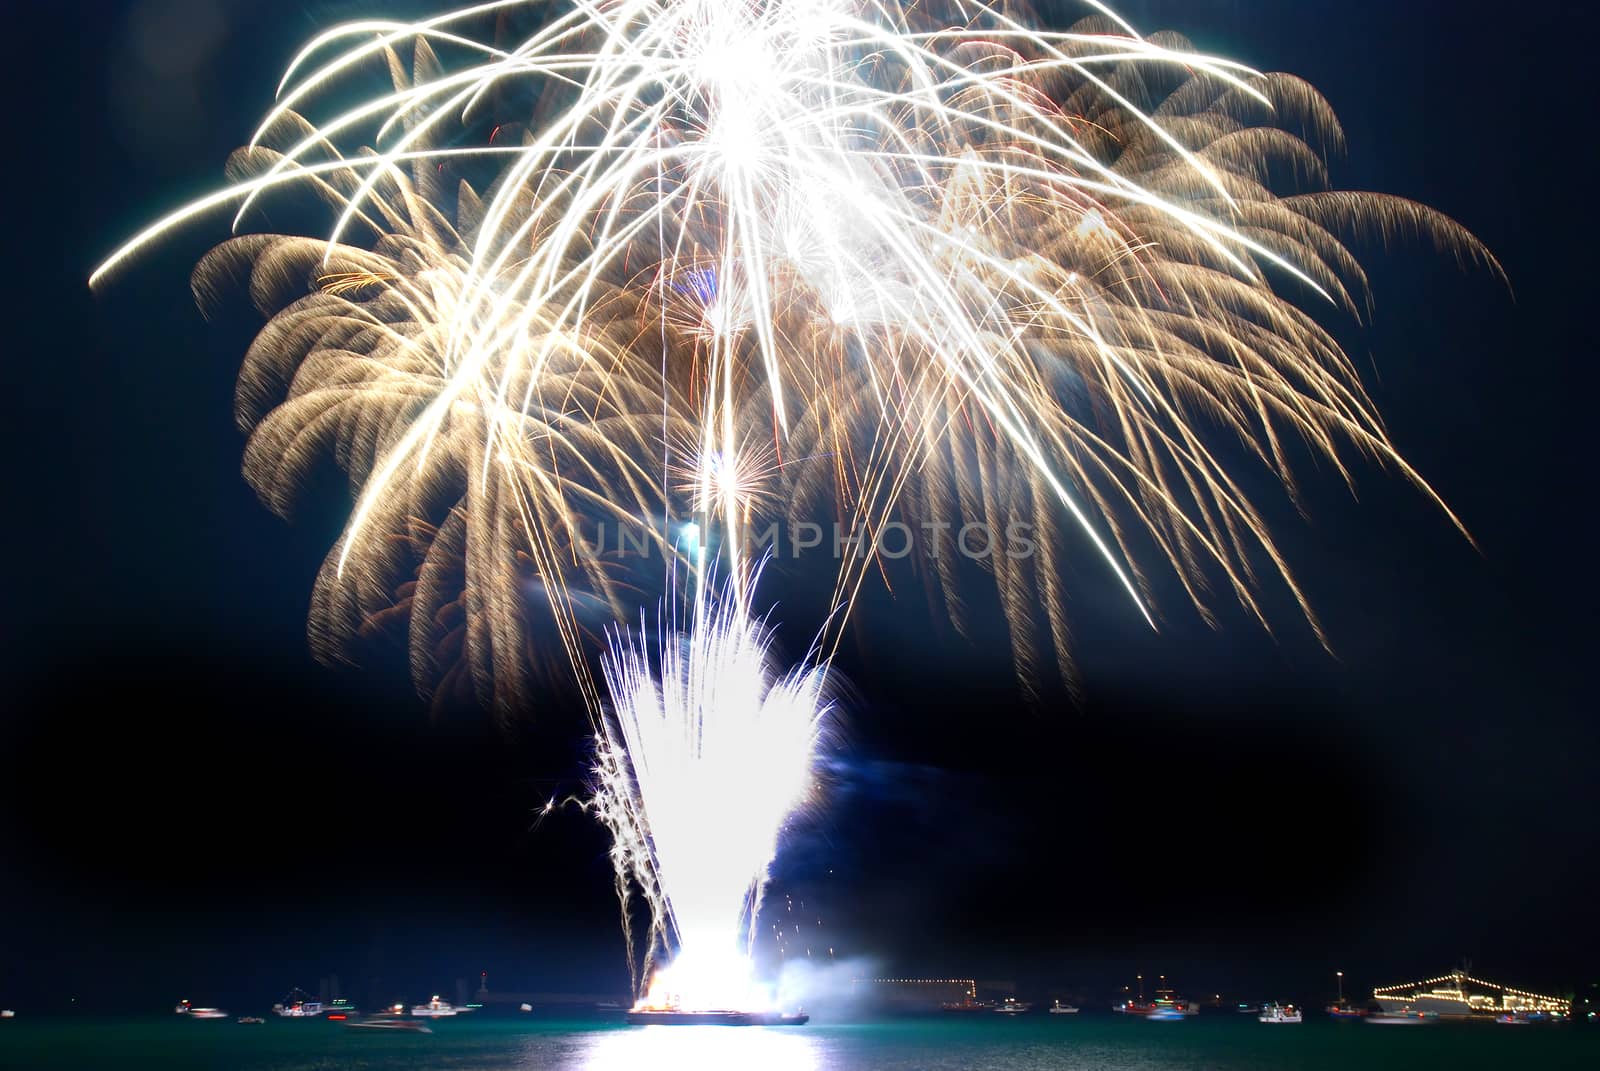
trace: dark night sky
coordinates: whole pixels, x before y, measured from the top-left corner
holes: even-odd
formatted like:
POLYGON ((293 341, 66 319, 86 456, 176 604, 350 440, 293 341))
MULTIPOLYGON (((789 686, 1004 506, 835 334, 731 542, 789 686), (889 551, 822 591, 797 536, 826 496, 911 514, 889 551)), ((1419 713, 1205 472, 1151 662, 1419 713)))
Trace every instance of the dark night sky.
MULTIPOLYGON (((1328 473, 1305 467, 1308 521, 1279 503, 1272 519, 1337 649, 1330 658, 1285 608, 1273 639, 1233 614, 1213 633, 1171 601, 1161 633, 1151 633, 1087 565, 1071 578, 1082 700, 1023 704, 981 587, 973 589, 976 640, 957 638, 910 585, 868 600, 840 666, 850 681, 829 798, 780 860, 778 887, 826 906, 831 943, 901 969, 1108 986, 1124 972, 1168 970, 1193 991, 1261 987, 1312 1000, 1336 966, 1358 986, 1418 977, 1468 956, 1488 975, 1537 988, 1592 982, 1600 970, 1600 815, 1590 613, 1594 605, 1588 400, 1593 396, 1591 142, 1593 16, 1558 6, 1332 0, 1148 0, 1120 6, 1143 29, 1170 27, 1253 65, 1302 74, 1331 98, 1352 144, 1337 183, 1420 198, 1473 228, 1504 262, 1516 294, 1421 249, 1367 250, 1378 306, 1370 329, 1346 334, 1399 447, 1467 522, 1481 555, 1390 474, 1364 470, 1356 503, 1328 473)), ((320 27, 394 4, 152 0, 42 5, 14 14, 7 76, 24 125, 10 121, 5 445, 9 611, 0 625, 8 695, 0 707, 0 1004, 47 1007, 69 992, 88 1004, 151 1008, 180 995, 247 1005, 337 971, 351 991, 422 995, 483 969, 508 988, 620 988, 626 981, 602 836, 577 815, 533 825, 533 809, 582 769, 582 717, 555 697, 509 732, 470 712, 432 720, 394 663, 338 674, 312 664, 303 637, 311 580, 342 519, 343 499, 329 487, 289 526, 262 509, 240 476, 231 383, 252 325, 202 322, 187 296, 188 267, 223 231, 195 225, 95 296, 81 283, 100 255, 155 212, 217 182, 294 46, 320 27)))

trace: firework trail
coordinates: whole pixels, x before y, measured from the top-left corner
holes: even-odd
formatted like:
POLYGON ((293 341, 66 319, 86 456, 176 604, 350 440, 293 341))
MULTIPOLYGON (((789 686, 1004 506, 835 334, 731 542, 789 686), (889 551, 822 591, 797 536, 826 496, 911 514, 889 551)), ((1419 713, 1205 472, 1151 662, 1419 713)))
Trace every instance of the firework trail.
MULTIPOLYGON (((1330 190, 1324 159, 1343 139, 1330 107, 1306 83, 1197 53, 1172 34, 1146 37, 1095 0, 1071 30, 1039 30, 1018 5, 877 0, 499 0, 411 24, 370 18, 322 33, 295 58, 253 141, 230 161, 231 186, 160 219, 108 258, 94 282, 179 224, 236 203, 236 225, 276 190, 308 187, 328 199, 335 217, 323 239, 249 235, 219 247, 195 275, 204 300, 243 277, 269 322, 247 357, 239 392, 248 477, 268 504, 285 512, 312 459, 331 451, 350 476, 356 507, 318 582, 311 627, 318 653, 336 659, 374 622, 406 621, 419 688, 467 691, 509 712, 527 695, 539 636, 553 631, 600 730, 602 803, 632 815, 617 856, 621 885, 637 882, 652 903, 652 942, 700 921, 669 881, 679 800, 653 772, 692 763, 656 724, 734 726, 700 677, 718 666, 741 679, 747 713, 765 709, 766 631, 754 607, 752 533, 765 518, 831 513, 868 549, 893 518, 942 522, 1034 517, 1043 536, 1029 560, 990 559, 1022 680, 1039 680, 1042 648, 1070 673, 1061 568, 1073 542, 1090 550, 1154 624, 1154 571, 1168 572, 1207 621, 1218 592, 1266 623, 1258 592, 1272 578, 1316 621, 1236 472, 1207 443, 1234 442, 1293 493, 1292 456, 1303 446, 1350 482, 1353 457, 1376 459, 1439 499, 1394 449, 1326 314, 1360 315, 1367 288, 1352 242, 1417 235, 1461 260, 1495 263, 1462 227, 1420 205, 1380 195, 1330 190), (657 665, 619 639, 604 663, 612 720, 589 661, 595 633, 574 607, 581 594, 623 621, 639 582, 590 550, 584 534, 602 519, 633 526, 692 577, 686 652, 666 643, 657 665), (705 549, 682 550, 672 526, 693 511, 714 535, 724 582, 713 592, 705 549), (387 65, 394 88, 333 108, 371 65, 387 65), (554 628, 529 625, 535 600, 554 628)), ((869 552, 839 562, 830 630, 803 680, 822 670, 875 557, 869 552)), ((961 602, 948 545, 930 568, 959 628, 961 602)), ((720 896, 759 897, 761 866, 742 860, 720 896)))

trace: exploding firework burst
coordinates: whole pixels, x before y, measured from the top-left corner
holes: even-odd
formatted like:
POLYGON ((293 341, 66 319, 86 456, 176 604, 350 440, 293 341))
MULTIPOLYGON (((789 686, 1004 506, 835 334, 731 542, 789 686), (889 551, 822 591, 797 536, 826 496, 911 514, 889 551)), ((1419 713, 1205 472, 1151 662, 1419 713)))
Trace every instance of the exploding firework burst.
MULTIPOLYGON (((1305 82, 1196 53, 1174 35, 1142 36, 1097 1, 1071 30, 1039 30, 1013 5, 842 0, 598 0, 558 7, 499 0, 412 24, 369 19, 323 33, 292 61, 276 106, 232 165, 234 185, 162 219, 111 256, 95 278, 199 213, 237 201, 240 217, 273 190, 309 186, 330 199, 336 216, 325 239, 249 236, 220 247, 196 275, 202 295, 242 273, 269 320, 240 375, 240 420, 252 433, 245 470, 268 504, 285 511, 311 459, 330 449, 351 476, 356 508, 318 583, 312 628, 319 652, 333 658, 405 588, 414 665, 427 688, 457 646, 476 693, 509 708, 528 690, 530 585, 544 602, 601 731, 602 809, 619 832, 618 879, 648 893, 656 939, 700 925, 682 877, 679 803, 656 773, 702 761, 660 726, 713 723, 741 739, 701 678, 718 666, 746 683, 740 709, 765 710, 765 631, 754 623, 749 533, 771 511, 832 512, 868 548, 891 519, 1036 519, 1044 535, 1030 560, 991 559, 1021 677, 1034 683, 1044 648, 1069 672, 1060 570, 1073 532, 1153 621, 1153 571, 1165 568, 1208 619, 1218 589, 1263 620, 1260 584, 1274 575, 1313 617, 1238 474, 1209 444, 1220 432, 1293 490, 1292 443, 1302 443, 1351 481, 1350 457, 1375 458, 1438 499, 1397 453, 1324 313, 1358 315, 1366 289, 1352 239, 1417 234, 1459 259, 1494 263, 1461 227, 1420 205, 1379 195, 1330 191, 1323 157, 1342 143, 1331 109, 1305 82), (638 527, 694 575, 687 650, 650 661, 622 646, 605 662, 614 718, 604 716, 573 594, 595 594, 617 618, 629 592, 580 537, 601 516, 638 527), (696 509, 718 532, 728 590, 712 595, 704 549, 681 555, 670 519, 696 509), (372 63, 390 65, 394 88, 336 111, 337 87, 372 63), (507 27, 533 7, 546 14, 520 37, 507 27), (477 168, 492 175, 482 187, 445 178, 477 168)), ((841 622, 872 567, 870 553, 841 561, 834 594, 841 622)), ((765 869, 742 858, 717 895, 747 912, 765 869)), ((932 571, 959 625, 959 597, 947 552, 932 571)), ((784 737, 808 756, 811 735, 784 737)))

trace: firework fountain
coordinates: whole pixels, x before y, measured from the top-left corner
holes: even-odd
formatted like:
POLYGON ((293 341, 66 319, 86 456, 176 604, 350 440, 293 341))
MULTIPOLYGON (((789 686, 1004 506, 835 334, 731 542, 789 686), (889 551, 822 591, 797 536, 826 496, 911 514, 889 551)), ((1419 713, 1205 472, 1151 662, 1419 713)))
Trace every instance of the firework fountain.
MULTIPOLYGON (((1022 681, 1038 682, 1046 649, 1070 673, 1060 565, 1074 547, 1095 556, 1155 625, 1153 570, 1165 569, 1207 621, 1220 590, 1265 623, 1257 592, 1267 579, 1284 586, 1318 626, 1242 483, 1206 441, 1220 432, 1293 490, 1287 441, 1301 441, 1348 481, 1352 454, 1379 460, 1439 500, 1396 452, 1323 313, 1359 313, 1365 282, 1349 238, 1419 234, 1460 259, 1494 263, 1464 229, 1416 203, 1329 189, 1323 157, 1343 139, 1328 105, 1305 83, 1196 53, 1173 35, 1144 36, 1096 0, 1071 30, 1040 30, 1017 4, 884 0, 497 0, 411 24, 369 18, 322 33, 289 64, 276 105, 229 165, 232 185, 164 217, 110 256, 95 283, 180 223, 237 204, 236 224, 285 187, 315 191, 334 211, 324 238, 248 234, 221 245, 196 271, 195 290, 205 304, 242 279, 269 322, 248 354, 238 390, 246 475, 271 507, 286 513, 310 463, 330 451, 351 476, 355 507, 317 582, 310 633, 319 656, 344 659, 375 624, 404 623, 420 690, 471 695, 509 715, 525 709, 539 667, 570 669, 596 726, 594 810, 611 830, 625 925, 636 893, 649 906, 639 982, 654 1002, 698 1009, 756 1004, 748 944, 780 831, 809 789, 832 655, 885 527, 900 518, 941 523, 1030 516, 1043 534, 1032 558, 990 561, 1022 681), (782 673, 757 598, 753 530, 774 515, 835 517, 865 551, 837 562, 832 615, 796 671, 782 673), (621 576, 585 536, 601 523, 630 526, 667 561, 654 640, 632 603, 641 575, 621 576), (573 609, 578 595, 641 629, 612 632, 596 668, 594 634, 573 609), (372 65, 387 65, 394 89, 332 107, 372 65), (704 540, 687 550, 673 532, 688 515, 704 540)), ((947 545, 929 571, 959 627, 961 601, 947 545)))
POLYGON ((823 669, 814 665, 775 679, 766 626, 749 618, 730 592, 701 594, 692 605, 693 621, 684 628, 669 626, 655 659, 640 644, 619 639, 605 657, 605 675, 614 710, 605 722, 595 806, 613 832, 617 847, 666 913, 678 948, 670 967, 655 974, 645 1001, 648 1007, 688 1011, 765 1009, 772 1002, 751 976, 750 949, 764 885, 782 827, 811 790, 811 758, 825 710, 823 669))

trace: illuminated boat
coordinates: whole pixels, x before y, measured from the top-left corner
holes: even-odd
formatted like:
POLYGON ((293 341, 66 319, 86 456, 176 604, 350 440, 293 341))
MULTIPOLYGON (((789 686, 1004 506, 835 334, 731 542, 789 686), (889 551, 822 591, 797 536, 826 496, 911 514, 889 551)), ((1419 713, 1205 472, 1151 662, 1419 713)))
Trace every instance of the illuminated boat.
POLYGON ((1494 1019, 1504 1015, 1543 1015, 1557 1021, 1570 1016, 1570 1000, 1523 991, 1474 978, 1463 969, 1434 978, 1412 983, 1374 989, 1373 998, 1387 1015, 1397 1016, 1429 1015, 1457 1019, 1494 1019))
POLYGON ((969 997, 960 1001, 945 1002, 940 1005, 941 1011, 951 1013, 973 1013, 991 1010, 994 1006, 991 1002, 982 1001, 969 997))
POLYGON ((1050 1014, 1078 1014, 1080 1010, 1077 1006, 1066 1004, 1057 999, 1048 1010, 1050 1014))
POLYGON ((323 1012, 323 1004, 319 1001, 310 999, 305 992, 297 988, 292 990, 281 1002, 273 1005, 272 1010, 276 1016, 288 1018, 319 1018, 323 1012))
POLYGON ((1272 1024, 1297 1024, 1303 1022, 1303 1013, 1293 1005, 1281 1005, 1275 1002, 1264 1006, 1258 1016, 1258 1022, 1272 1024))
POLYGON ((799 1026, 809 1022, 809 1015, 803 1013, 793 1014, 724 1010, 685 1011, 681 1010, 644 1008, 629 1011, 624 1018, 628 1025, 709 1025, 732 1026, 799 1026))
POLYGON ((1199 1004, 1182 997, 1174 997, 1174 991, 1169 987, 1164 986, 1157 989, 1157 996, 1151 1008, 1144 1016, 1148 1019, 1179 1019, 1199 1014, 1199 1004))
POLYGON ((177 1014, 184 1015, 194 1019, 216 1019, 226 1017, 228 1013, 220 1009, 208 1007, 194 1007, 189 1000, 185 999, 174 1008, 177 1014))
POLYGON ((995 1005, 992 1010, 997 1013, 1011 1015, 1021 1014, 1030 1011, 1033 1006, 1029 1003, 1020 1001, 1013 997, 1007 997, 1001 1002, 995 1005))
POLYGON ((461 1013, 463 1009, 458 1009, 448 1002, 443 1000, 437 995, 433 995, 428 1003, 411 1007, 411 1015, 428 1018, 440 1018, 453 1017, 461 1013))

